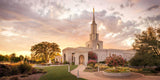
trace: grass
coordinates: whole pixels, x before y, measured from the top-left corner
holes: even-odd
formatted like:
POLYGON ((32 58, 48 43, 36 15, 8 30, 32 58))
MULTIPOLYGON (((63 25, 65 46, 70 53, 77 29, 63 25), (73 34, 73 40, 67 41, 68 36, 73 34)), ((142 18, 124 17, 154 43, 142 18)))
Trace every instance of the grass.
MULTIPOLYGON (((77 79, 77 77, 68 72, 68 66, 50 66, 52 67, 47 67, 41 68, 47 71, 47 73, 42 76, 41 76, 39 80, 85 80, 86 79, 79 78, 77 79)), ((71 68, 72 71, 74 69, 78 66, 76 65, 72 65, 71 68)))

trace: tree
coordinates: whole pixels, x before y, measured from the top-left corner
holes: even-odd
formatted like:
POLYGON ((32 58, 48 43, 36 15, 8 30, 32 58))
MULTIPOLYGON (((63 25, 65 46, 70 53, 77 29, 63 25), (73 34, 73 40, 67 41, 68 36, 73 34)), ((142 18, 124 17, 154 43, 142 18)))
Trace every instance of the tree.
POLYGON ((21 61, 20 58, 21 57, 16 57, 16 54, 14 53, 13 52, 10 56, 11 63, 12 62, 16 62, 21 61))
POLYGON ((133 43, 133 47, 136 51, 136 52, 135 56, 130 60, 131 65, 138 66, 153 66, 157 65, 156 66, 160 65, 159 63, 160 63, 159 61, 160 57, 159 48, 160 48, 160 44, 159 44, 160 42, 158 38, 158 34, 157 31, 158 33, 157 29, 153 28, 154 27, 150 27, 146 30, 148 31, 144 31, 140 34, 137 34, 136 37, 134 45, 133 43))
POLYGON ((21 55, 19 57, 21 61, 25 58, 23 57, 25 56, 21 55))
POLYGON ((158 37, 160 40, 160 28, 157 29, 158 37))
POLYGON ((61 51, 58 44, 57 44, 53 42, 53 43, 46 42, 43 42, 36 44, 31 47, 31 51, 34 55, 35 56, 42 57, 45 61, 46 62, 47 62, 50 56, 55 56, 56 54, 61 52, 61 51), (44 56, 44 57, 43 58, 43 56, 44 56))
POLYGON ((3 55, 0 55, 0 61, 4 61, 4 57, 5 58, 3 55))
POLYGON ((15 62, 15 60, 16 54, 14 53, 13 52, 10 56, 10 58, 11 62, 15 62))
POLYGON ((7 55, 5 55, 4 61, 10 61, 10 57, 7 55))

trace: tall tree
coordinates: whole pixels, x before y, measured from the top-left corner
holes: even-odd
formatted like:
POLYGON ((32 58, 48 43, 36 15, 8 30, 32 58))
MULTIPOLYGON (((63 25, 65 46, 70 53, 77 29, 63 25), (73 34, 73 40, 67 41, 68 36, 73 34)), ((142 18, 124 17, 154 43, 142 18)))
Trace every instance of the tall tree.
POLYGON ((158 38, 158 36, 157 29, 153 28, 154 27, 149 27, 145 32, 144 30, 141 34, 137 34, 136 36, 135 43, 134 42, 133 47, 136 51, 136 53, 134 57, 130 60, 131 64, 131 65, 140 66, 147 66, 147 65, 151 66, 156 65, 160 65, 159 62, 160 58, 159 47, 160 49, 160 44, 159 44, 160 42, 158 38))
POLYGON ((134 45, 133 43, 133 48, 138 52, 143 54, 145 51, 145 53, 149 53, 157 55, 160 55, 158 50, 160 47, 159 41, 160 42, 158 39, 158 35, 157 30, 152 27, 150 27, 146 30, 148 31, 143 31, 142 34, 137 34, 136 37, 134 45))
POLYGON ((61 49, 60 51, 59 45, 53 42, 53 43, 46 42, 42 42, 40 43, 39 43, 31 47, 31 51, 34 55, 35 56, 41 57, 43 55, 45 59, 45 62, 47 62, 50 56, 54 56, 58 53, 60 53, 61 49))

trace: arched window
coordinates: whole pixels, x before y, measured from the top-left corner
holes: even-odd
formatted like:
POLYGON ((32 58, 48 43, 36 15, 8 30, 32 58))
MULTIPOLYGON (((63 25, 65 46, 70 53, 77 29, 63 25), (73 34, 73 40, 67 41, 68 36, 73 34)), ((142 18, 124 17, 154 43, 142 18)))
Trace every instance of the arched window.
POLYGON ((97 49, 100 49, 100 45, 98 43, 97 45, 97 49))
POLYGON ((76 53, 72 53, 72 62, 75 62, 74 55, 76 53))
POLYGON ((87 46, 89 49, 89 44, 87 46))

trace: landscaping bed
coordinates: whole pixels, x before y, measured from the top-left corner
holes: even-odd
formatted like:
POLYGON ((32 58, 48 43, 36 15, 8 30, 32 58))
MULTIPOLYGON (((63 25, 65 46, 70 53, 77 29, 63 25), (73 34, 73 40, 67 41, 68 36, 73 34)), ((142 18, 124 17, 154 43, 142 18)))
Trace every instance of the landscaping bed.
POLYGON ((43 74, 47 72, 42 69, 37 69, 33 68, 30 64, 26 63, 19 63, 21 64, 12 65, 0 64, 0 80, 24 80, 21 78, 28 77, 34 74, 34 75, 37 74, 43 74))
POLYGON ((160 76, 160 67, 154 67, 154 68, 151 66, 147 68, 142 67, 136 68, 131 68, 127 65, 129 65, 127 61, 120 56, 114 55, 107 57, 105 61, 102 62, 104 63, 97 63, 96 60, 91 60, 89 61, 87 66, 84 71, 88 72, 92 72, 103 71, 104 74, 107 75, 114 76, 114 74, 118 76, 118 75, 120 76, 124 76, 122 75, 126 76, 129 76, 130 74, 130 72, 134 72, 139 73, 146 75, 156 76, 160 76))
POLYGON ((113 68, 109 68, 103 71, 103 74, 107 76, 117 76, 117 77, 130 76, 131 74, 131 73, 128 67, 111 67, 113 68))

